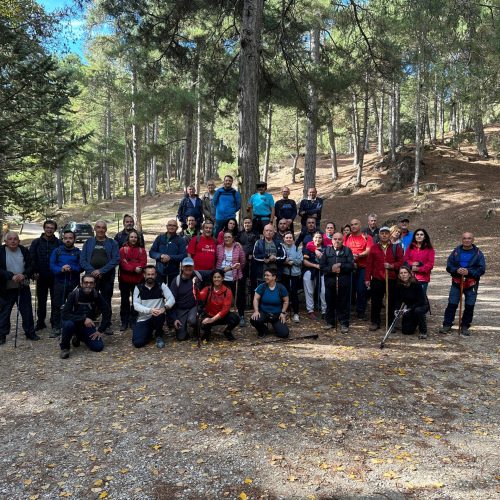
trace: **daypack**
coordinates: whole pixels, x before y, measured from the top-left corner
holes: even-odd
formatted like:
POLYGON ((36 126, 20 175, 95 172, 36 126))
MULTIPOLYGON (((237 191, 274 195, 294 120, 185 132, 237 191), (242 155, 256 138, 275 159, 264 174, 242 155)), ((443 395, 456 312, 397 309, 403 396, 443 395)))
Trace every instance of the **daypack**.
MULTIPOLYGON (((203 278, 200 273, 196 270, 193 270, 194 274, 196 277, 200 282, 200 283, 203 282, 203 278)), ((175 280, 176 284, 177 287, 181 286, 180 285, 181 274, 177 275, 175 280)))

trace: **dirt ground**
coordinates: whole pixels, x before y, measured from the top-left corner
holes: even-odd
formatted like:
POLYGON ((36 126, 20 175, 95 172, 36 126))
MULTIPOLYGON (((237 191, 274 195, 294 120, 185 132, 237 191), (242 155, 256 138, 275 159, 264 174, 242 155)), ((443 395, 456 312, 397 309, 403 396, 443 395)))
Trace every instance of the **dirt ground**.
MULTIPOLYGON (((382 332, 368 332, 368 323, 354 320, 348 335, 324 332, 321 323, 304 319, 291 329, 295 336, 318 331, 320 339, 277 342, 272 338, 259 341, 251 328, 236 330, 237 342, 229 344, 220 337, 198 349, 193 342, 178 343, 169 338, 163 351, 151 346, 138 350, 132 347, 130 331, 105 338, 106 349, 97 355, 81 347, 73 350, 69 360, 59 360, 57 341, 42 331, 43 341, 32 343, 21 336, 16 350, 11 334, 0 352, 0 498, 48 498, 194 499, 207 498, 254 499, 463 498, 494 499, 500 497, 498 377, 499 287, 498 214, 485 218, 500 192, 499 165, 492 162, 467 162, 443 148, 426 154, 426 182, 437 182, 438 190, 421 197, 418 207, 408 191, 386 194, 369 187, 348 196, 335 196, 327 201, 324 219, 332 219, 341 226, 355 216, 365 221, 367 213, 378 212, 380 222, 409 213, 412 227, 427 227, 438 252, 429 292, 432 310, 427 341, 395 333, 384 350, 379 349, 382 332), (471 338, 438 334, 450 283, 444 269, 445 260, 465 229, 475 232, 477 245, 485 252, 488 270, 480 285, 471 338)), ((326 159, 318 172, 318 189, 326 198, 334 192, 326 159)), ((351 158, 342 158, 340 172, 341 180, 352 175, 351 158)), ((288 180, 283 172, 272 177, 274 195, 288 180)), ((370 157, 364 181, 385 175, 369 169, 375 158, 370 157)))

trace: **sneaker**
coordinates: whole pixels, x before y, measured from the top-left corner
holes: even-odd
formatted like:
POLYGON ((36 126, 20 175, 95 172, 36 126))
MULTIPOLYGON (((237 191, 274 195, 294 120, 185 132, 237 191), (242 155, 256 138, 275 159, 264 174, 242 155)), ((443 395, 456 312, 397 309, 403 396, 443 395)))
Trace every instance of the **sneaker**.
POLYGON ((469 329, 469 327, 462 326, 461 333, 462 336, 469 336, 471 335, 469 329))
POLYGON ((451 326, 445 325, 444 325, 439 329, 439 333, 443 334, 447 334, 451 332, 451 326))
POLYGON ((330 330, 335 328, 335 325, 328 323, 324 326, 324 330, 330 330))
POLYGON ((110 336, 114 334, 113 330, 111 328, 107 328, 104 332, 104 334, 110 336))
POLYGON ((41 339, 40 338, 37 334, 33 332, 34 333, 28 334, 26 334, 26 338, 33 341, 37 341, 41 339))
POLYGON ((156 347, 160 349, 164 348, 165 347, 165 343, 163 337, 160 337, 160 336, 156 338, 156 347))
POLYGON ((369 327, 369 331, 375 331, 379 329, 380 329, 380 325, 379 325, 375 323, 371 323, 369 327))
POLYGON ((245 317, 244 316, 240 316, 240 318, 239 327, 243 328, 247 326, 246 323, 245 317))
POLYGON ((46 328, 46 324, 44 323, 38 323, 38 321, 35 327, 35 331, 40 331, 46 328))
POLYGON ((264 338, 266 336, 266 332, 264 330, 263 332, 259 331, 258 333, 258 337, 260 338, 264 338))
POLYGON ((292 321, 295 323, 299 323, 300 319, 299 320, 299 316, 298 314, 294 314, 292 318, 292 321))
POLYGON ((73 346, 73 347, 78 348, 80 345, 80 338, 79 340, 78 336, 74 335, 72 338, 71 342, 73 346))
POLYGON ((0 345, 2 345, 6 343, 6 337, 4 336, 0 336, 0 345))
POLYGON ((123 332, 127 330, 127 324, 126 322, 122 322, 119 329, 120 332, 123 332))
POLYGON ((419 339, 427 339, 427 332, 421 332, 419 335, 419 339))
POLYGON ((341 326, 340 330, 342 334, 347 334, 349 331, 349 327, 345 325, 341 325, 341 326))
POLYGON ((232 333, 232 332, 228 330, 224 330, 224 335, 228 341, 235 341, 236 339, 232 333))
POLYGON ((61 334, 61 329, 57 328, 52 328, 51 332, 49 336, 49 338, 56 338, 60 336, 61 334))
POLYGON ((60 353, 60 358, 63 359, 68 359, 70 355, 70 350, 68 349, 62 349, 60 353))
POLYGON ((312 311, 307 313, 309 318, 310 319, 316 321, 317 319, 317 317, 314 311, 312 311))

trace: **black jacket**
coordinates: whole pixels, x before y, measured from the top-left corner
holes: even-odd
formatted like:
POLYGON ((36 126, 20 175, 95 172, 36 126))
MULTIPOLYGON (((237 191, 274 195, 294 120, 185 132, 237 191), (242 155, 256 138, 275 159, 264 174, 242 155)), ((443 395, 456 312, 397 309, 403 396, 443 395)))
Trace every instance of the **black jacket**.
POLYGON ((339 277, 339 286, 350 286, 350 278, 354 268, 354 260, 352 252, 349 247, 344 246, 339 250, 339 254, 337 256, 335 249, 331 246, 327 246, 319 262, 321 271, 324 276, 325 286, 329 286, 334 285, 336 273, 332 273, 332 266, 335 264, 340 263, 341 265, 339 277))
MULTIPOLYGON (((125 229, 115 235, 114 239, 118 244, 119 248, 123 247, 123 246, 127 241, 128 237, 128 233, 125 229)), ((140 232, 135 229, 133 230, 137 232, 138 232, 139 237, 139 242, 138 242, 140 247, 145 248, 144 236, 143 236, 142 232, 140 232)))
POLYGON ((412 311, 419 313, 424 313, 428 311, 428 301, 420 283, 416 282, 412 282, 408 287, 398 283, 395 290, 395 309, 397 310, 401 308, 402 304, 404 304, 412 311))
POLYGON ((95 321, 101 312, 102 314, 102 319, 98 328, 99 332, 103 333, 111 324, 111 309, 100 293, 95 290, 91 293, 86 295, 79 286, 73 290, 69 295, 63 307, 61 315, 63 320, 78 321, 84 321, 87 317, 95 321))
POLYGON ((38 273, 43 276, 52 276, 50 268, 50 257, 53 250, 62 244, 60 240, 55 236, 49 240, 45 239, 42 234, 39 238, 35 239, 30 245, 29 250, 33 266, 33 273, 38 273))
POLYGON ((250 255, 252 255, 255 244, 255 242, 259 240, 260 236, 258 232, 253 229, 249 232, 242 230, 238 233, 237 240, 241 244, 247 258, 250 255))

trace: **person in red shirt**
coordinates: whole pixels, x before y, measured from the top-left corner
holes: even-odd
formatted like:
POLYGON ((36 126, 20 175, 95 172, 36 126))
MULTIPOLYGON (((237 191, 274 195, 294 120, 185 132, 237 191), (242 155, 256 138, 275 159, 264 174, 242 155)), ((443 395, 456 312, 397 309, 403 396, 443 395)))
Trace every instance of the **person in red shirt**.
POLYGON ((354 290, 353 298, 356 303, 356 311, 358 319, 366 319, 367 295, 367 288, 365 284, 365 280, 366 265, 370 249, 373 244, 373 240, 370 235, 366 235, 361 232, 361 222, 357 219, 352 219, 350 226, 351 232, 345 236, 343 244, 352 250, 354 259, 355 269, 352 275, 352 287, 354 290))
POLYGON ((412 241, 405 253, 405 261, 411 268, 417 280, 421 285, 426 295, 430 280, 431 272, 434 266, 435 256, 435 251, 431 243, 430 238, 426 230, 421 227, 414 232, 412 241))
POLYGON ((404 262, 404 255, 401 246, 390 242, 390 228, 384 226, 379 231, 379 242, 371 247, 366 266, 365 285, 371 289, 371 323, 369 330, 374 331, 380 328, 381 322, 380 315, 383 301, 386 291, 386 275, 388 278, 388 306, 386 312, 388 315, 388 324, 392 323, 394 316, 395 294, 397 275, 399 269, 404 262))
POLYGON ((187 252, 194 262, 194 269, 198 271, 206 270, 207 271, 211 271, 215 268, 216 258, 216 251, 217 243, 212 235, 213 231, 213 223, 209 221, 205 221, 202 225, 202 234, 191 239, 187 248, 187 252))
POLYGON ((230 289, 223 284, 224 274, 223 270, 217 270, 213 272, 211 279, 211 285, 202 289, 201 291, 197 291, 197 298, 203 307, 203 318, 201 322, 202 338, 207 341, 210 339, 211 327, 219 325, 227 325, 223 332, 227 340, 233 341, 236 339, 232 333, 233 329, 239 324, 240 319, 238 315, 230 311, 233 295, 230 289))

